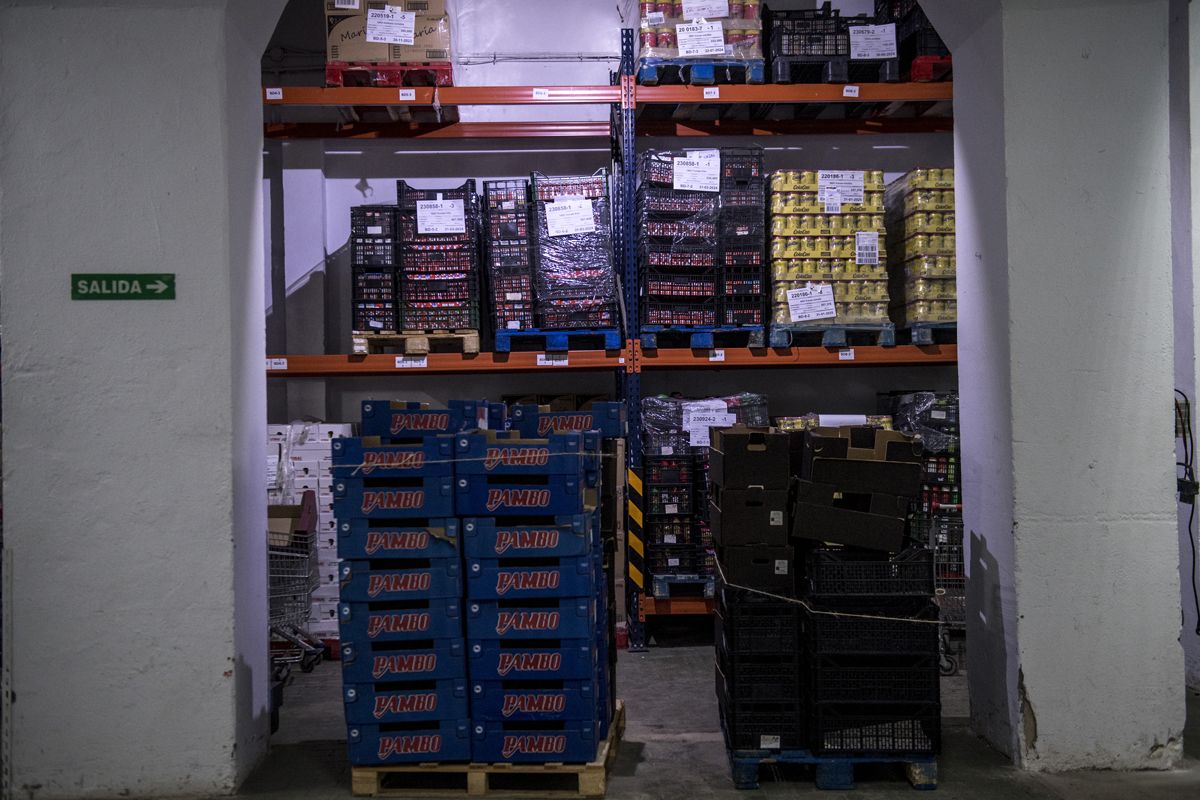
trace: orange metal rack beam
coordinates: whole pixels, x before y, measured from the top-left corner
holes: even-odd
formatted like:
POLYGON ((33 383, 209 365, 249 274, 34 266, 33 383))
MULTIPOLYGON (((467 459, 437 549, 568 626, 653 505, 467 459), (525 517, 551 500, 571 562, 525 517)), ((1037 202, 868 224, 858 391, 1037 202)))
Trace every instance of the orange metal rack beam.
POLYGON ((557 370, 614 370, 624 364, 625 350, 610 351, 569 351, 566 364, 540 365, 537 360, 547 354, 534 352, 494 353, 488 352, 466 355, 459 353, 432 353, 426 356, 426 367, 397 366, 398 355, 392 354, 352 355, 296 355, 269 357, 267 363, 276 362, 276 368, 267 368, 267 377, 305 377, 392 376, 490 372, 515 372, 557 370))
POLYGON ((638 605, 640 621, 644 622, 646 616, 655 615, 704 615, 713 613, 715 606, 715 601, 711 598, 694 597, 656 598, 648 594, 642 594, 638 605))
POLYGON ((689 369, 729 368, 853 366, 901 366, 957 364, 957 345, 940 345, 924 346, 902 345, 893 347, 852 347, 838 348, 810 347, 755 349, 744 348, 682 349, 637 350, 637 365, 640 370, 663 368, 689 369))

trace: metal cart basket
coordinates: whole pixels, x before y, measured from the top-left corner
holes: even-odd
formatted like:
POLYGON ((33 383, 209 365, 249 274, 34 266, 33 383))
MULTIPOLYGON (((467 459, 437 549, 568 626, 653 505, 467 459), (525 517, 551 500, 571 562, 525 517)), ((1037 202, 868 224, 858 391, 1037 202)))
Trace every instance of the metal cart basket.
POLYGON ((272 666, 277 681, 286 678, 292 664, 299 664, 302 671, 309 672, 323 657, 324 643, 305 629, 311 606, 311 595, 318 583, 315 525, 311 522, 315 517, 315 497, 311 491, 304 493, 300 506, 271 507, 272 517, 290 517, 296 520, 289 531, 268 530, 268 589, 272 666))

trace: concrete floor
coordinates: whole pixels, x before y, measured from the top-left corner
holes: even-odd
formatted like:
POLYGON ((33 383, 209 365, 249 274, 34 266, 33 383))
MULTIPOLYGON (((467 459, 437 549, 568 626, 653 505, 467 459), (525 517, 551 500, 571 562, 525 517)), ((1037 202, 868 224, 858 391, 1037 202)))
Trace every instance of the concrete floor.
MULTIPOLYGON (((762 769, 760 793, 739 792, 732 785, 719 726, 713 687, 711 645, 654 648, 645 653, 620 653, 617 693, 627 704, 627 731, 609 781, 608 798, 630 800, 790 797, 806 794, 859 799, 908 795, 912 791, 897 769, 858 770, 853 792, 818 792, 809 773, 801 769, 774 773, 762 769)), ((1038 775, 1020 772, 968 730, 965 675, 943 682, 944 723, 938 799, 955 800, 1088 798, 1092 800, 1175 800, 1200 797, 1200 693, 1189 692, 1189 725, 1185 738, 1189 758, 1175 771, 1130 773, 1098 772, 1038 775)), ((341 721, 340 674, 336 663, 321 664, 311 675, 298 675, 286 693, 279 733, 273 738, 272 754, 241 791, 241 796, 274 800, 322 800, 349 797, 349 773, 344 747, 345 731, 341 721)))

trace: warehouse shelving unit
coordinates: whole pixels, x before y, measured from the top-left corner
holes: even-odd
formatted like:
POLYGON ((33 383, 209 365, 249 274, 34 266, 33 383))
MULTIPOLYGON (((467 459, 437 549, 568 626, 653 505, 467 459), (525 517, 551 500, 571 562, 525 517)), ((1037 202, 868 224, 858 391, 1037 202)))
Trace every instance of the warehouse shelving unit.
MULTIPOLYGON (((621 65, 610 86, 366 87, 263 87, 267 139, 340 138, 522 139, 580 137, 609 138, 613 153, 614 252, 624 291, 625 318, 632 326, 640 318, 634 210, 636 183, 636 139, 640 136, 676 137, 915 133, 943 132, 952 130, 952 83, 861 84, 849 91, 841 84, 681 86, 636 86, 635 31, 622 30, 621 65), (457 107, 478 105, 609 105, 610 121, 459 122, 457 107), (338 122, 288 119, 290 109, 320 108, 335 111, 338 122)), ((570 351, 564 355, 530 352, 464 354, 439 352, 416 358, 391 355, 295 355, 267 357, 268 378, 412 377, 442 374, 540 372, 546 370, 611 371, 628 408, 629 433, 626 451, 630 470, 639 472, 641 451, 640 376, 644 371, 680 369, 710 370, 783 367, 842 368, 893 366, 941 366, 957 364, 956 345, 826 348, 822 347, 681 349, 644 350, 633 330, 627 330, 624 348, 605 351, 570 351)), ((649 615, 711 613, 713 601, 702 598, 659 598, 627 580, 627 612, 630 649, 645 647, 644 620, 649 615)))

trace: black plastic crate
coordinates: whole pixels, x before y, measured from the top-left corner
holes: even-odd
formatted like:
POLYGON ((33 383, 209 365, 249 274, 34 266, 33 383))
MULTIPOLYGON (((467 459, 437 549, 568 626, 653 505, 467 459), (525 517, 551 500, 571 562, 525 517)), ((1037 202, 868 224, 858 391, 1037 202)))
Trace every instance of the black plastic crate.
POLYGON ((755 296, 764 297, 769 289, 769 283, 762 267, 727 266, 722 277, 720 288, 720 293, 726 297, 732 297, 755 296))
POLYGON ((645 214, 676 218, 681 217, 716 218, 719 208, 719 199, 716 193, 679 190, 645 184, 637 192, 637 209, 640 216, 645 214))
POLYGON ((931 755, 941 751, 940 704, 859 704, 815 704, 811 709, 811 748, 815 753, 823 755, 931 755))
POLYGON ((374 205, 372 206, 359 206, 351 208, 351 236, 371 236, 394 237, 396 230, 395 216, 397 211, 397 207, 388 205, 374 205))
POLYGON ((490 290, 493 302, 498 304, 511 302, 522 303, 532 302, 533 292, 533 282, 531 274, 527 272, 515 272, 510 274, 490 274, 489 279, 490 290))
POLYGON ((811 664, 811 695, 813 703, 891 703, 920 704, 940 702, 938 655, 922 656, 845 657, 825 656, 814 658, 811 664))
POLYGON ((396 242, 389 237, 361 235, 350 238, 350 250, 351 264, 355 266, 384 267, 394 267, 397 262, 397 249, 396 242))
POLYGON ((442 330, 465 329, 479 330, 479 311, 478 302, 448 302, 406 302, 401 304, 400 313, 400 323, 403 330, 442 330))
POLYGON ((394 302, 355 302, 352 307, 352 330, 358 332, 395 332, 397 328, 396 308, 394 302))
POLYGON ((736 750, 780 749, 789 750, 806 748, 808 739, 804 716, 804 702, 800 701, 738 699, 730 696, 719 688, 719 708, 729 746, 736 750))
POLYGON ((430 234, 419 234, 417 217, 415 213, 400 213, 397 218, 398 236, 401 249, 413 245, 468 245, 472 247, 477 240, 479 221, 473 213, 467 212, 464 222, 464 231, 460 233, 430 234))
POLYGON ((643 271, 641 287, 643 296, 652 296, 665 299, 694 300, 705 300, 713 298, 718 292, 717 272, 715 269, 691 270, 687 272, 669 271, 658 268, 648 267, 643 271))
POLYGON ((703 546, 699 528, 690 516, 684 519, 664 523, 659 520, 646 520, 646 542, 651 545, 682 545, 703 546))
POLYGON ((539 327, 547 329, 573 329, 608 328, 617 326, 619 319, 614 305, 607 303, 583 303, 579 301, 547 299, 543 297, 539 302, 537 317, 539 321, 539 327))
POLYGON ((844 56, 849 54, 849 37, 839 11, 832 9, 830 2, 825 2, 820 8, 809 10, 772 11, 766 16, 768 51, 768 58, 807 56, 844 56))
POLYGON ((398 205, 405 214, 415 214, 418 201, 451 200, 464 200, 464 212, 469 216, 476 203, 476 185, 474 179, 468 179, 465 183, 458 187, 447 189, 417 189, 409 185, 403 180, 397 180, 397 189, 398 205))
POLYGON ((379 270, 368 268, 352 267, 352 296, 356 301, 387 302, 394 300, 395 294, 395 275, 391 269, 379 270))
POLYGON ((654 455, 674 455, 681 454, 690 457, 690 440, 687 434, 680 432, 666 432, 658 433, 644 430, 643 437, 643 457, 654 455))
POLYGON ((589 176, 549 176, 536 172, 532 173, 533 191, 534 199, 540 201, 551 201, 560 196, 581 197, 595 199, 608 197, 608 173, 606 169, 601 169, 589 176))
POLYGON ((752 239, 761 245, 765 244, 767 231, 765 209, 760 207, 728 207, 723 210, 720 218, 718 227, 720 236, 724 239, 752 239))
POLYGON ((756 675, 752 669, 749 675, 735 675, 731 670, 727 672, 728 666, 719 653, 713 668, 716 674, 718 697, 722 691, 729 700, 739 700, 787 702, 796 702, 806 700, 808 692, 804 668, 800 663, 782 664, 772 664, 776 668, 761 676, 756 675))
POLYGON ((692 491, 690 485, 644 485, 644 492, 645 512, 649 515, 684 515, 692 513, 692 491))
POLYGON ((684 454, 676 455, 652 455, 648 454, 643 456, 643 477, 645 485, 671 485, 675 484, 690 485, 693 477, 693 463, 691 458, 684 454))
POLYGON ((669 575, 673 574, 690 575, 703 573, 708 563, 705 552, 696 545, 649 545, 647 548, 646 565, 652 575, 669 575))
POLYGON ((713 268, 716 264, 716 254, 711 244, 679 243, 664 243, 643 239, 639 248, 639 264, 644 267, 671 268, 713 268))
POLYGON ((432 247, 424 245, 406 245, 401 248, 400 269, 407 273, 430 273, 445 272, 454 273, 474 270, 477 266, 475 249, 469 246, 443 247, 432 247))
POLYGON ((719 257, 722 267, 756 267, 761 271, 765 263, 765 245, 761 242, 756 243, 732 237, 722 240, 719 257))
POLYGON ((705 326, 710 327, 715 325, 717 316, 715 298, 707 301, 665 302, 654 300, 646 300, 641 303, 643 310, 643 324, 648 325, 677 326, 705 326))
POLYGON ((641 154, 638 161, 638 176, 643 186, 649 184, 658 186, 673 187, 674 165, 674 158, 683 154, 671 151, 646 151, 641 154))
POLYGON ((744 185, 736 186, 723 186, 721 192, 723 206, 728 209, 738 208, 762 210, 765 214, 765 189, 764 182, 758 178, 752 182, 748 182, 744 185))
POLYGON ((639 234, 642 238, 659 239, 682 242, 689 240, 712 240, 716 238, 718 228, 714 217, 705 218, 697 216, 679 218, 664 218, 647 215, 640 215, 637 221, 639 234))
POLYGON ((814 606, 804 615, 803 626, 807 649, 814 655, 853 655, 862 656, 885 655, 937 655, 939 645, 938 607, 930 601, 918 600, 915 607, 898 604, 886 605, 870 600, 857 603, 840 602, 835 606, 814 606), (850 616, 835 616, 839 612, 850 616))
POLYGON ((875 0, 875 11, 876 19, 879 23, 883 23, 902 20, 912 9, 919 8, 918 0, 875 0))
POLYGON ((722 587, 717 612, 720 618, 724 636, 724 646, 730 655, 762 654, 797 654, 800 650, 802 608, 799 604, 778 601, 748 592, 722 587))
POLYGON ((476 299, 478 294, 478 286, 473 273, 447 274, 433 272, 434 278, 421 275, 404 275, 401 286, 401 298, 405 303, 432 302, 471 301, 476 299))
POLYGON ((926 548, 913 546, 893 556, 878 552, 828 548, 815 548, 809 552, 807 562, 810 595, 817 597, 932 597, 934 593, 934 570, 933 551, 926 548))
POLYGON ((766 308, 765 297, 756 297, 746 296, 734 297, 726 296, 720 300, 719 324, 723 326, 734 326, 745 327, 762 326, 766 324, 766 308))

